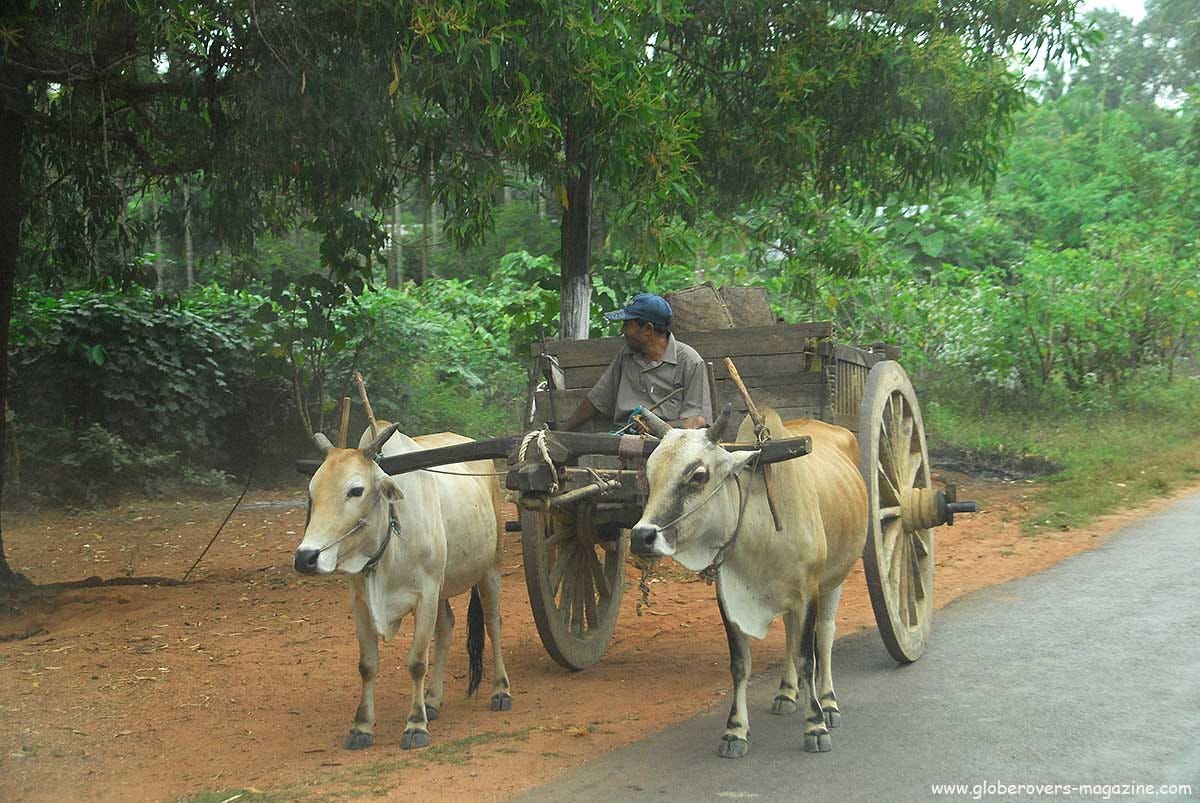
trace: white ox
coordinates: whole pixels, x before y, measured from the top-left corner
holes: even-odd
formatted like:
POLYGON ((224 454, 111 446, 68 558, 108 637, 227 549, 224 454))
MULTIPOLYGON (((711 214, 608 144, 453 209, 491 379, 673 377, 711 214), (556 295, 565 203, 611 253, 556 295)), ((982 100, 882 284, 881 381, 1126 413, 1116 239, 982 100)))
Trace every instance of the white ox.
POLYGON ((419 471, 391 477, 373 459, 380 453, 387 456, 470 441, 450 432, 410 438, 383 422, 385 428, 373 442, 368 429, 356 449, 337 449, 320 433, 313 437, 326 456, 309 484, 309 519, 293 565, 302 574, 345 572, 351 575, 352 605, 360 649, 361 701, 343 747, 360 750, 374 743, 374 683, 379 667, 378 637, 391 640, 405 615, 414 613, 414 636, 406 661, 413 683, 411 706, 401 744, 405 750, 430 744, 428 722, 436 718, 443 703, 443 676, 454 620, 448 599, 471 589, 468 623, 469 695, 473 694, 481 680, 484 625, 492 645, 494 664, 492 710, 511 709, 510 687, 501 652, 500 579, 500 496, 491 461, 453 464, 438 468, 439 473, 419 471), (436 633, 434 660, 426 689, 429 644, 436 633))
MULTIPOLYGON (((752 665, 747 636, 762 640, 776 615, 785 619, 788 658, 772 714, 795 713, 800 696, 805 710, 803 749, 814 752, 831 750, 829 731, 840 719, 831 677, 830 656, 842 583, 864 546, 867 523, 867 493, 856 463, 858 451, 855 436, 846 429, 811 420, 793 420, 784 425, 772 410, 765 417, 775 437, 811 436, 813 448, 809 455, 771 465, 772 493, 784 530, 776 532, 767 501, 762 471, 754 471, 757 451, 729 452, 717 443, 730 415, 727 410, 708 431, 657 428, 662 440, 647 462, 649 496, 642 517, 632 530, 631 549, 638 555, 671 557, 693 571, 716 569, 718 601, 728 640, 734 688, 733 702, 718 752, 722 757, 739 758, 748 752, 749 721, 745 691, 752 665)), ((754 441, 749 418, 739 431, 738 441, 754 441)))

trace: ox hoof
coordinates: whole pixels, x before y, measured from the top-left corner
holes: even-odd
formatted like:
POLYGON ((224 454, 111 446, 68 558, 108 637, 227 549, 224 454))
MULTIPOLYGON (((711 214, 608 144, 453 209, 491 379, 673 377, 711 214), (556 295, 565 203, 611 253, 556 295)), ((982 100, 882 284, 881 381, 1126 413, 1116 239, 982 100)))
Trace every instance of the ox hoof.
POLYGON ((495 694, 491 698, 490 705, 491 711, 509 711, 512 707, 512 698, 510 694, 504 692, 495 694))
POLYGON ((831 709, 823 712, 827 728, 832 729, 841 726, 841 712, 835 709, 831 709))
POLYGON ((832 743, 831 738, 828 732, 815 732, 804 734, 804 750, 811 753, 822 752, 829 752, 832 748, 832 743))
POLYGON ((722 739, 718 751, 719 756, 725 758, 739 758, 743 757, 748 753, 749 745, 746 739, 730 735, 725 735, 722 739))
POLYGON ((375 736, 371 733, 361 731, 351 730, 348 734, 343 744, 343 749, 354 750, 359 750, 367 748, 373 745, 375 736))
POLYGON ((432 705, 426 704, 425 707, 426 718, 427 722, 431 722, 437 719, 439 715, 439 708, 432 705))
POLYGON ((401 748, 405 750, 424 747, 430 744, 431 737, 428 731, 422 730, 406 730, 402 737, 401 748))
POLYGON ((777 695, 774 699, 771 708, 771 713, 777 715, 790 715, 796 712, 798 706, 797 701, 790 698, 784 695, 777 695))

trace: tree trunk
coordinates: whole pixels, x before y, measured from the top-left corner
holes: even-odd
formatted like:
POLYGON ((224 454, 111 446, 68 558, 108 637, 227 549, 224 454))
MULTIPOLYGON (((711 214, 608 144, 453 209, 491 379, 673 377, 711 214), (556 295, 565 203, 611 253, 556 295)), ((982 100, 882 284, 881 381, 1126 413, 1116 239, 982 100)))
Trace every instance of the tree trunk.
POLYGON ((591 292, 591 225, 594 181, 590 170, 584 162, 577 136, 569 123, 566 130, 566 157, 568 176, 566 184, 567 205, 563 212, 561 226, 561 263, 560 338, 566 340, 588 339, 591 292))
MULTIPOLYGON (((3 189, 0 193, 0 501, 7 474, 7 430, 8 350, 16 269, 20 245, 20 227, 26 212, 21 182, 21 171, 25 125, 24 108, 14 108, 6 103, 7 108, 0 109, 0 185, 3 189)), ((2 530, 0 530, 0 586, 28 583, 25 577, 11 570, 5 555, 2 530)), ((30 105, 27 97, 23 92, 18 96, 26 108, 30 105)))
POLYGON ((162 252, 163 244, 161 230, 159 223, 159 204, 157 194, 153 194, 150 205, 154 235, 154 267, 156 278, 156 285, 155 290, 156 294, 162 294, 164 290, 164 262, 162 252))
POLYGON ((391 243, 387 285, 392 288, 399 288, 403 281, 403 252, 400 196, 398 186, 393 201, 391 228, 391 243))
POLYGON ((427 176, 422 182, 422 242, 420 260, 422 282, 430 276, 429 266, 429 259, 431 243, 430 232, 432 221, 432 202, 429 181, 427 176))
POLYGON ((193 241, 192 236, 192 219, 190 197, 190 180, 186 179, 183 184, 184 212, 185 263, 186 269, 186 288, 190 290, 195 284, 193 241))

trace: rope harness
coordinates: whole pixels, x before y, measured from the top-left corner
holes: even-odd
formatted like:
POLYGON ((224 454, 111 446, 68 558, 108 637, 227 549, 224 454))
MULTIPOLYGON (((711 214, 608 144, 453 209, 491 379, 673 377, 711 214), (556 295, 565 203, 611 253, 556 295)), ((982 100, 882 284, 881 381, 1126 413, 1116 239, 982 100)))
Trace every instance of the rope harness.
POLYGON ((523 437, 518 450, 518 462, 524 464, 530 447, 535 446, 543 463, 550 467, 552 476, 556 478, 551 483, 549 489, 549 495, 556 494, 559 490, 557 469, 549 453, 546 441, 547 429, 538 429, 528 433, 523 437))
MULTIPOLYGON (((699 573, 707 585, 712 585, 715 581, 728 551, 735 543, 740 533, 745 511, 749 500, 749 494, 743 489, 740 472, 733 476, 738 487, 740 502, 738 516, 733 533, 717 551, 711 564, 699 573)), ((753 459, 754 468, 757 468, 758 456, 753 459)), ((750 482, 753 483, 753 468, 750 482)))

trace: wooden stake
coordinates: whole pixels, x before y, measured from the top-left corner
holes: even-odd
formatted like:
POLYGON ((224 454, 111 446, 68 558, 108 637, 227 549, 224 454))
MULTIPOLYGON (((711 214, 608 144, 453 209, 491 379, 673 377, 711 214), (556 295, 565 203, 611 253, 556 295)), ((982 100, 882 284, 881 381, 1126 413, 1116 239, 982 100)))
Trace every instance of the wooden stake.
POLYGON ((727 357, 724 360, 731 379, 740 392, 757 431, 765 426, 763 420, 746 387, 742 380, 738 371, 731 358, 727 357))
POLYGON ((341 424, 338 444, 339 448, 346 448, 348 432, 350 408, 350 397, 344 397, 342 401, 342 407, 341 424))
MULTIPOLYGON (((755 428, 756 440, 762 441, 764 434, 768 439, 772 436, 740 376, 731 358, 726 357, 724 361, 731 379, 741 394, 755 428)), ((764 483, 769 509, 771 513, 776 532, 781 532, 783 528, 781 519, 771 491, 771 466, 764 466, 764 483)))
POLYGON ((355 371, 355 379, 361 400, 364 407, 373 440, 377 435, 377 426, 373 411, 367 396, 364 382, 360 372, 355 371))

